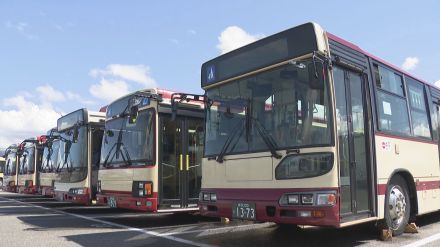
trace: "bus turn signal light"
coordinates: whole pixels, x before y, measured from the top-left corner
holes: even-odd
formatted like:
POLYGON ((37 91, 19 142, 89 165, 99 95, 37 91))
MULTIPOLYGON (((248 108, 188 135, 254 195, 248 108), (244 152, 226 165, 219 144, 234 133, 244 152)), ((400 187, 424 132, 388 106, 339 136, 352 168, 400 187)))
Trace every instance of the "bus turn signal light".
POLYGON ((151 196, 152 194, 153 189, 152 187, 152 183, 150 182, 146 182, 144 185, 145 195, 147 196, 151 196))

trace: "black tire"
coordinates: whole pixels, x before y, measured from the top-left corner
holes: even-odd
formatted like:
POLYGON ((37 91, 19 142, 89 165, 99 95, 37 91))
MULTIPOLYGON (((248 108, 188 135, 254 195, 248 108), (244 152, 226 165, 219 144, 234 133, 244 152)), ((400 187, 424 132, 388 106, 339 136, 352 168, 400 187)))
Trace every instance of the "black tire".
POLYGON ((401 235, 404 231, 407 225, 409 220, 411 207, 410 200, 407 183, 403 177, 397 175, 392 178, 387 187, 385 200, 384 223, 387 228, 391 229, 393 236, 397 236, 401 235))

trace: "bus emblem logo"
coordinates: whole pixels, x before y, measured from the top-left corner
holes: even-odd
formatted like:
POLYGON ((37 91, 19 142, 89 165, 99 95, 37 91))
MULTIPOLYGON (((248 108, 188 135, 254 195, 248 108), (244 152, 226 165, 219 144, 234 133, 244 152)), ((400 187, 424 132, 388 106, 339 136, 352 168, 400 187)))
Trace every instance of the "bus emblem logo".
POLYGON ((207 80, 208 84, 209 82, 213 82, 215 79, 215 68, 212 64, 211 66, 207 67, 207 80))

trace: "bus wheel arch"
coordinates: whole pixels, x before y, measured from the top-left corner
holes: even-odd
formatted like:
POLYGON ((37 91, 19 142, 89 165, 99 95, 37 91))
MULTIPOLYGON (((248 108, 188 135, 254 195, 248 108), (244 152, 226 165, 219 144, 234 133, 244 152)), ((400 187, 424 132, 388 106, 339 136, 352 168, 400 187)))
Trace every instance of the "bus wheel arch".
POLYGON ((387 183, 387 188, 394 176, 400 176, 405 180, 407 187, 411 205, 410 214, 410 221, 414 221, 416 216, 418 213, 418 202, 416 186, 415 181, 413 177, 409 171, 405 169, 396 169, 389 177, 389 179, 387 183))
POLYGON ((417 199, 415 191, 415 185, 411 174, 407 171, 395 171, 388 181, 386 188, 384 208, 384 217, 383 222, 385 227, 391 230, 395 236, 401 235, 405 229, 407 224, 412 221, 417 213, 417 199))

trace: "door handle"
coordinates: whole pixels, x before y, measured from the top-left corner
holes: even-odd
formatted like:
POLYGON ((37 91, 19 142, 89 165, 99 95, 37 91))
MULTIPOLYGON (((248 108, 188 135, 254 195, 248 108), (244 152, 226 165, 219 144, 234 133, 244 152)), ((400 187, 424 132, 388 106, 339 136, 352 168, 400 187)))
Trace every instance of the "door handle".
POLYGON ((189 156, 187 153, 186 158, 186 169, 188 172, 189 168, 189 156))
POLYGON ((180 169, 182 172, 183 168, 183 156, 184 155, 180 154, 180 169))

